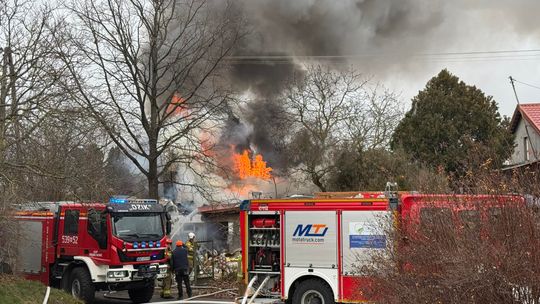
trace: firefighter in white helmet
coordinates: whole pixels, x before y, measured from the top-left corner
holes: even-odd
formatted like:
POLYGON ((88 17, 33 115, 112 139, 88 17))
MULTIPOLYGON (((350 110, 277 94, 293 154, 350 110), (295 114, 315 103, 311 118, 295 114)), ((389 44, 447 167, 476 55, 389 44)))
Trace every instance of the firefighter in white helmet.
POLYGON ((195 274, 197 274, 196 255, 197 249, 198 251, 198 246, 196 241, 195 238, 196 238, 194 233, 189 231, 188 236, 188 240, 185 244, 186 249, 187 247, 188 255, 188 259, 190 268, 189 271, 191 274, 191 271, 195 271, 195 274))

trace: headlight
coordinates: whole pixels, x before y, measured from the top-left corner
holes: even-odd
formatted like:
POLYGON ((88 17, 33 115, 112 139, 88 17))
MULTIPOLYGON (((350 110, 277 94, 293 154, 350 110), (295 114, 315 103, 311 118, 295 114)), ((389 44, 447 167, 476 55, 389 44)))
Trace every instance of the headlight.
POLYGON ((120 278, 127 277, 128 275, 128 271, 111 271, 106 275, 110 278, 120 278))

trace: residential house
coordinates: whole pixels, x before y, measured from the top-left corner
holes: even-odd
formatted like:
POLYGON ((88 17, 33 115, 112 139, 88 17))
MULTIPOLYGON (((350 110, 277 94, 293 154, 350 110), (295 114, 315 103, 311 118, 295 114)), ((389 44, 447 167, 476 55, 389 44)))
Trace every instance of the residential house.
POLYGON ((509 161, 509 166, 506 168, 516 168, 530 165, 537 162, 540 156, 540 103, 530 103, 528 104, 521 104, 517 106, 512 118, 510 125, 510 130, 515 136, 515 146, 514 151, 509 161))

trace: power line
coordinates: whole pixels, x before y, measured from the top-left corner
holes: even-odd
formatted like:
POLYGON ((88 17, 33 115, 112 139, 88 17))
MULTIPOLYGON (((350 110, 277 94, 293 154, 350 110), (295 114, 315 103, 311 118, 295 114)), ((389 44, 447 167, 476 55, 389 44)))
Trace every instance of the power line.
POLYGON ((511 77, 510 75, 511 79, 511 81, 513 80, 515 82, 528 86, 533 88, 540 89, 540 86, 538 86, 530 84, 523 82, 511 77))
MULTIPOLYGON (((488 62, 505 62, 528 61, 540 61, 540 56, 532 58, 533 57, 523 58, 518 57, 510 58, 475 58, 471 59, 465 58, 413 58, 408 61, 415 62, 442 63, 472 63, 470 64, 488 62)), ((225 60, 225 63, 231 65, 289 65, 309 61, 311 60, 274 60, 262 59, 256 60, 252 59, 246 60, 238 60, 225 60)), ((363 59, 349 60, 342 59, 330 61, 318 60, 315 62, 331 62, 336 65, 343 64, 350 64, 356 61, 364 62, 369 61, 368 57, 363 59)), ((376 59, 371 59, 370 62, 376 62, 376 60, 383 60, 381 57, 376 59)), ((399 61, 403 63, 403 60, 399 61)))
POLYGON ((227 59, 247 60, 251 59, 260 60, 272 60, 303 59, 301 58, 310 59, 349 59, 367 57, 417 57, 440 56, 467 55, 478 55, 501 54, 516 54, 519 56, 538 56, 540 53, 540 49, 524 49, 522 50, 503 50, 481 51, 448 52, 420 53, 384 53, 351 54, 333 55, 303 55, 299 54, 297 55, 293 54, 289 55, 236 55, 227 57, 227 59), (539 54, 528 55, 528 53, 539 53, 539 54))
POLYGON ((279 54, 271 55, 242 55, 230 56, 225 58, 227 63, 235 65, 240 65, 244 64, 249 65, 288 65, 303 61, 331 62, 334 64, 339 64, 343 63, 348 64, 355 61, 359 61, 400 60, 449 63, 499 61, 517 61, 532 60, 536 61, 540 60, 540 49, 528 49, 526 50, 504 50, 482 51, 456 52, 422 53, 417 54, 411 53, 394 53, 334 55, 299 55, 289 54, 283 55, 279 54))
POLYGON ((478 51, 458 52, 451 52, 431 53, 426 53, 426 55, 459 55, 480 54, 490 54, 511 53, 521 53, 536 52, 540 52, 540 49, 525 49, 523 50, 503 50, 483 51, 478 51))

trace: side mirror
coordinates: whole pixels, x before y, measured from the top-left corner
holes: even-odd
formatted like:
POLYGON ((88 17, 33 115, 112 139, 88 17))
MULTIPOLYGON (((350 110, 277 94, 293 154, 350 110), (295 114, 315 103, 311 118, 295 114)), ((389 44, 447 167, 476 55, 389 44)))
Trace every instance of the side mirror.
POLYGON ((166 213, 166 234, 169 235, 170 235, 170 234, 172 230, 172 228, 171 217, 169 213, 166 213))
POLYGON ((170 235, 170 234, 172 230, 172 226, 171 221, 168 220, 166 224, 166 234, 169 235, 170 235))

